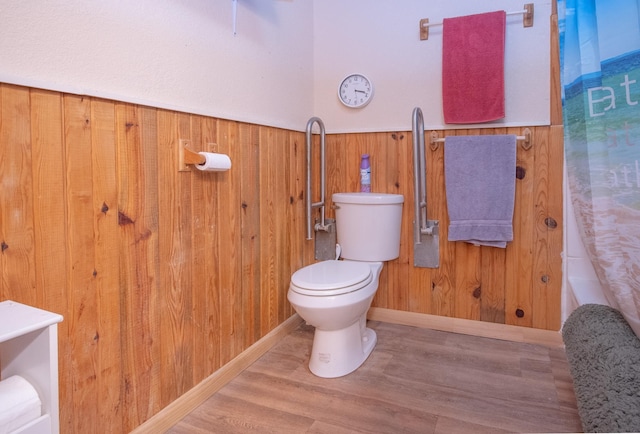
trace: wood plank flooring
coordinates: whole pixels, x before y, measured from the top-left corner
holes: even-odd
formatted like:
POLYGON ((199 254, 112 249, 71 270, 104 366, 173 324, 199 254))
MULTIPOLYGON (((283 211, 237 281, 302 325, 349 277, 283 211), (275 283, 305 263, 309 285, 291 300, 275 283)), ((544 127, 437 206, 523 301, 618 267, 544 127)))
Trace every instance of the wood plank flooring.
POLYGON ((338 379, 321 379, 310 373, 307 364, 313 337, 313 328, 303 324, 286 337, 243 372, 167 432, 174 434, 259 432, 264 433, 471 433, 532 432, 580 432, 581 428, 566 357, 563 348, 478 337, 369 320, 368 326, 376 331, 378 338, 377 347, 366 362, 354 373, 338 379))

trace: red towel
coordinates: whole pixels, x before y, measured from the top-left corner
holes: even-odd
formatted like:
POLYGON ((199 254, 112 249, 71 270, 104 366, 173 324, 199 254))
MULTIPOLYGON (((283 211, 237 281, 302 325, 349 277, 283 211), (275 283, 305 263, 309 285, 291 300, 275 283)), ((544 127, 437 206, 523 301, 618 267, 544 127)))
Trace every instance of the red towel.
POLYGON ((501 11, 444 19, 443 24, 443 65, 442 69, 443 79, 443 110, 445 123, 454 124, 477 123, 493 121, 505 117, 504 78, 504 57, 506 12, 501 11))

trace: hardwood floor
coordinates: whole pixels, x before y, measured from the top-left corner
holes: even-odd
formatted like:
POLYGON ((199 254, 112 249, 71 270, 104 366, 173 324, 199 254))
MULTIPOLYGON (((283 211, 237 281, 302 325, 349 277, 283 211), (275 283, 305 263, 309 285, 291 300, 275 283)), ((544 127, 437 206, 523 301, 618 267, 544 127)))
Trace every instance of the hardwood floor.
POLYGON ((368 326, 378 333, 378 344, 371 356, 357 371, 342 378, 322 380, 309 372, 307 364, 313 337, 313 328, 302 324, 254 363, 167 432, 175 434, 216 433, 422 433, 578 432, 581 428, 568 366, 563 348, 491 339, 369 320, 368 326))

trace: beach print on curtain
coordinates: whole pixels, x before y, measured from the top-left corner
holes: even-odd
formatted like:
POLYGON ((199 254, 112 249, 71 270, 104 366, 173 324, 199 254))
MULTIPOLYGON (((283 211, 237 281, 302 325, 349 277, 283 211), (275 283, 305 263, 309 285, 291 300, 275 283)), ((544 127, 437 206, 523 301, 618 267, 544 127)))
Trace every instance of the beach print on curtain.
POLYGON ((565 141, 565 153, 568 181, 580 233, 606 295, 612 306, 620 310, 636 333, 640 337, 640 174, 640 17, 638 0, 562 0, 557 3, 559 18, 565 141))

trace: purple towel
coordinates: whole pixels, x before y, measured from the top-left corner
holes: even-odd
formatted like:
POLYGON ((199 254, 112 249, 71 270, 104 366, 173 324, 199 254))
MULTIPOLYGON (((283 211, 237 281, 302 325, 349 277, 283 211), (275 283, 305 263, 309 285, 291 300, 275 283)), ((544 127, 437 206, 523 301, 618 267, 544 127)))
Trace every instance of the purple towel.
POLYGON ((515 192, 516 135, 484 135, 482 136, 450 136, 445 138, 445 181, 447 204, 450 221, 448 236, 448 241, 463 241, 482 246, 505 247, 507 243, 513 239, 513 219, 515 192))

